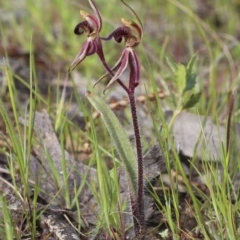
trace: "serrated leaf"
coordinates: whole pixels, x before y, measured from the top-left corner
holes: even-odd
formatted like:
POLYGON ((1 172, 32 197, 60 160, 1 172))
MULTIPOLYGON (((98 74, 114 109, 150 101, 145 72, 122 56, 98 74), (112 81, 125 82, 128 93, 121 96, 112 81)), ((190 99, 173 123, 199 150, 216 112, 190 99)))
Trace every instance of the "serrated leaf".
POLYGON ((193 56, 190 60, 187 67, 186 76, 186 85, 184 91, 184 92, 189 91, 193 89, 196 83, 196 75, 193 71, 193 68, 195 64, 197 57, 197 55, 193 55, 193 56))
POLYGON ((186 67, 182 64, 178 64, 176 74, 176 85, 177 83, 178 92, 182 95, 185 89, 186 85, 186 67))
POLYGON ((127 173, 128 181, 130 184, 130 191, 134 193, 136 197, 137 185, 137 168, 138 170, 137 162, 137 158, 130 142, 127 135, 124 131, 122 126, 117 118, 113 112, 107 104, 99 97, 87 91, 86 96, 95 109, 100 113, 103 120, 112 139, 115 145, 121 160, 125 168, 127 173))
POLYGON ((184 92, 189 91, 193 89, 196 83, 196 74, 194 73, 187 73, 186 80, 186 85, 184 91, 184 92))
POLYGON ((187 103, 184 103, 183 108, 183 110, 186 109, 194 107, 199 101, 201 94, 202 93, 198 93, 196 94, 192 94, 190 98, 185 102, 187 103))
POLYGON ((194 66, 197 58, 197 56, 195 53, 190 60, 187 66, 187 72, 192 72, 194 66))
POLYGON ((166 56, 166 60, 168 65, 174 73, 176 73, 177 67, 177 66, 172 60, 167 57, 166 56))

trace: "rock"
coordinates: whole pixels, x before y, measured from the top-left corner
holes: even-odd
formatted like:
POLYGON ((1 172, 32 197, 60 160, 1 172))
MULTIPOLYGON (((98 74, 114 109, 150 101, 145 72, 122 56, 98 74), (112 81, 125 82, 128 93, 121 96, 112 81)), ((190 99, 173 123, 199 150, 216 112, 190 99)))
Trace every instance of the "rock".
MULTIPOLYGON (((190 157, 196 156, 197 158, 202 160, 219 161, 223 161, 223 154, 222 149, 226 144, 226 132, 225 127, 215 125, 210 117, 199 116, 192 113, 182 112, 176 119, 174 123, 171 131, 174 141, 176 148, 184 155, 190 157)), ((167 122, 171 119, 171 112, 167 111, 165 114, 167 122)))

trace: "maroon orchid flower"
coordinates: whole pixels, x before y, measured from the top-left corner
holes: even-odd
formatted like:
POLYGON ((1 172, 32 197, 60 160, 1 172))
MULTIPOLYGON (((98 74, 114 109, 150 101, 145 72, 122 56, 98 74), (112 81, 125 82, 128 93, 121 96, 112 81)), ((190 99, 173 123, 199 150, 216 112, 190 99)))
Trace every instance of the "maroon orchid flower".
POLYGON ((105 77, 109 74, 113 75, 112 78, 105 89, 105 90, 112 85, 115 81, 119 81, 120 77, 127 67, 131 68, 130 69, 130 77, 128 89, 129 93, 133 93, 140 80, 140 66, 138 58, 136 53, 134 49, 139 43, 142 37, 142 28, 140 27, 134 22, 122 19, 123 25, 118 28, 111 34, 106 38, 100 38, 103 40, 109 40, 113 38, 120 43, 124 38, 125 42, 125 47, 120 58, 114 66, 113 66, 110 73, 109 71, 100 78, 95 85, 105 77), (136 35, 133 34, 135 30, 136 35), (116 71, 113 74, 111 72, 113 72, 116 71))
MULTIPOLYGON (((144 231, 144 202, 143 195, 144 189, 143 178, 143 161, 141 141, 136 107, 134 92, 140 81, 140 64, 136 53, 135 48, 140 42, 143 34, 141 21, 138 18, 141 27, 134 22, 122 19, 123 25, 118 28, 111 34, 106 38, 100 38, 103 40, 109 40, 113 38, 118 42, 121 42, 124 38, 125 42, 125 48, 116 64, 101 78, 97 82, 97 83, 104 77, 110 74, 112 77, 104 91, 109 87, 116 81, 124 88, 128 95, 131 110, 136 146, 138 166, 138 185, 136 201, 137 202, 133 201, 132 207, 134 219, 134 224, 136 236, 140 236, 142 231, 144 231), (130 70, 129 83, 128 87, 125 86, 119 78, 128 66, 130 70)), ((128 7, 134 12, 123 0, 122 2, 128 7)))
POLYGON ((86 33, 88 38, 87 39, 84 43, 82 48, 76 57, 71 64, 70 68, 71 70, 75 69, 77 65, 81 63, 85 58, 86 57, 94 54, 97 53, 101 61, 105 61, 102 48, 101 40, 99 36, 99 32, 100 32, 102 27, 102 23, 101 16, 95 4, 90 0, 89 1, 90 5, 93 10, 95 14, 95 16, 88 13, 84 11, 80 11, 81 16, 86 20, 80 23, 75 27, 74 32, 76 35, 80 35, 84 33, 86 33))
POLYGON ((95 85, 104 77, 110 74, 112 78, 105 89, 109 88, 116 80, 126 92, 128 96, 131 110, 132 116, 136 147, 138 166, 138 183, 137 196, 133 197, 131 202, 134 219, 134 225, 136 236, 137 238, 144 230, 144 202, 143 195, 144 191, 143 161, 141 141, 139 128, 136 107, 134 92, 135 88, 138 86, 140 79, 140 64, 135 49, 141 40, 143 33, 142 29, 143 29, 141 22, 134 10, 122 0, 120 1, 129 8, 138 20, 140 24, 140 26, 134 22, 122 19, 123 25, 118 28, 106 38, 102 38, 99 36, 102 26, 102 22, 100 14, 92 0, 89 0, 90 5, 96 15, 92 15, 81 10, 80 13, 85 20, 77 25, 75 28, 74 33, 78 35, 85 33, 87 34, 87 39, 84 43, 82 48, 72 63, 70 69, 71 71, 87 57, 96 53, 100 59, 107 72, 103 77, 99 79, 95 85), (124 39, 125 41, 125 48, 116 64, 111 69, 108 65, 105 60, 102 47, 101 40, 109 40, 113 38, 119 43, 124 39), (126 68, 130 68, 129 85, 127 86, 119 79, 126 68))

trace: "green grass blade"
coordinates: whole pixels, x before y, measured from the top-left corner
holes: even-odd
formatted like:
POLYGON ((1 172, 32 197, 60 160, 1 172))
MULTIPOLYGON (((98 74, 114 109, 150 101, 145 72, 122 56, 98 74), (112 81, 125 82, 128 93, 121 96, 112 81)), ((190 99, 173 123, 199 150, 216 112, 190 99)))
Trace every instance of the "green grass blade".
POLYGON ((14 228, 12 220, 10 211, 9 211, 6 199, 0 193, 0 199, 1 207, 2 217, 1 224, 4 224, 4 227, 5 231, 1 229, 1 234, 5 234, 5 239, 8 240, 14 239, 14 228))
POLYGON ((130 185, 131 189, 134 193, 136 193, 137 187, 137 163, 136 156, 130 142, 119 121, 115 115, 106 103, 99 97, 87 91, 86 95, 88 99, 94 107, 101 115, 105 123, 109 133, 116 147, 121 160, 123 164, 126 169, 128 177, 128 181, 130 182, 131 186, 130 185))

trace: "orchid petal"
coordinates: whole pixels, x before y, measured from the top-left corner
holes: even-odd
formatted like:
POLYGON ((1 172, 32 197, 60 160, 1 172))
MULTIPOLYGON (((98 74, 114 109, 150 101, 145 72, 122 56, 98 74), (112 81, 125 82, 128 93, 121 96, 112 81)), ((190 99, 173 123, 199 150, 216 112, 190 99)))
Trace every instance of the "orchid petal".
MULTIPOLYGON (((120 65, 123 57, 123 52, 122 54, 118 61, 117 62, 111 69, 112 72, 116 70, 120 65)), ((109 75, 110 75, 109 71, 105 72, 107 73, 103 73, 105 74, 101 76, 94 85, 94 88, 97 84, 98 83, 104 78, 109 75)))
POLYGON ((87 40, 88 41, 85 41, 81 50, 77 56, 73 61, 70 66, 71 70, 74 70, 76 66, 82 62, 85 58, 85 57, 93 54, 94 52, 94 48, 95 50, 94 46, 93 46, 91 41, 87 40))
POLYGON ((133 65, 136 71, 135 81, 134 84, 135 82, 135 87, 139 84, 140 80, 140 65, 139 60, 135 51, 134 50, 132 51, 133 65))
POLYGON ((96 16, 97 22, 97 31, 100 32, 102 27, 102 20, 101 15, 96 6, 91 0, 89 0, 89 3, 94 12, 96 16))
MULTIPOLYGON (((118 61, 117 62, 111 69, 112 72, 116 70, 118 68, 119 68, 120 65, 123 57, 123 52, 122 54, 118 61)), ((100 81, 107 76, 111 74, 107 71, 105 74, 100 77, 94 85, 94 86, 100 81)))
POLYGON ((119 78, 125 70, 127 68, 129 60, 129 53, 130 53, 128 49, 124 49, 123 53, 119 61, 117 62, 120 62, 120 65, 117 71, 106 87, 104 91, 105 93, 105 90, 111 86, 118 78, 119 80, 119 78))
POLYGON ((130 74, 129 87, 129 91, 132 92, 133 92, 135 88, 136 88, 140 81, 140 64, 136 53, 132 48, 129 58, 130 74))
POLYGON ((103 79, 110 74, 107 72, 102 76, 100 77, 94 85, 93 87, 94 89, 96 85, 103 79))
POLYGON ((95 54, 97 51, 97 45, 95 41, 93 40, 91 40, 90 43, 89 48, 87 52, 87 56, 89 56, 95 54))
MULTIPOLYGON (((111 74, 108 72, 107 72, 101 76, 94 85, 94 87, 103 79, 109 75, 111 74)), ((115 66, 111 68, 111 71, 114 71, 115 70, 120 66, 122 57, 118 60, 118 62, 114 65, 115 66)))
POLYGON ((113 72, 114 71, 120 66, 120 65, 125 54, 125 51, 129 51, 125 49, 124 50, 121 55, 121 56, 118 60, 116 64, 111 68, 113 72))
MULTIPOLYGON (((119 66, 121 62, 123 57, 124 51, 123 51, 120 58, 118 60, 116 64, 115 62, 115 64, 111 69, 111 71, 115 71, 119 66)), ((99 57, 102 62, 105 61, 105 58, 101 58, 101 56, 99 56, 99 57)), ((99 55, 99 52, 96 53, 99 55)), ((104 75, 107 74, 106 72, 104 75)), ((100 49, 99 47, 98 50, 100 49)))

